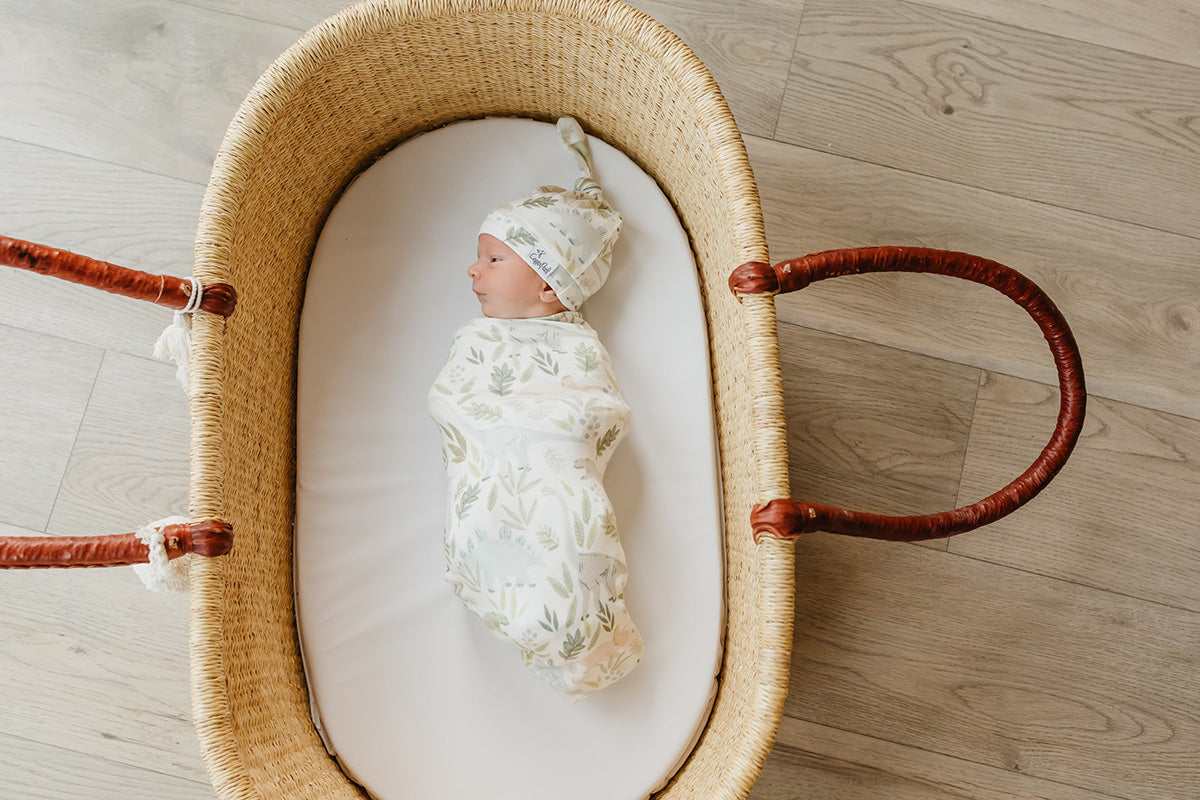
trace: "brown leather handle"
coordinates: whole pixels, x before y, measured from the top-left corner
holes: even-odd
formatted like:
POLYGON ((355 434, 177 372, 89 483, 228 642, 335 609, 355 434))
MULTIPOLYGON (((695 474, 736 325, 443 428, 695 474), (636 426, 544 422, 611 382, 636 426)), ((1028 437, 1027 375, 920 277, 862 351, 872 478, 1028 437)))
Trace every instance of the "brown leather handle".
MULTIPOLYGON (((111 293, 142 300, 175 309, 183 309, 188 305, 192 288, 190 281, 175 277, 141 272, 36 243, 0 236, 0 264, 28 270, 100 289, 111 293)), ((236 293, 232 286, 225 284, 212 284, 203 288, 200 309, 226 317, 232 315, 236 302, 236 293)))
POLYGON ((820 531, 900 541, 913 541, 945 537, 977 528, 1011 513, 1039 493, 1059 471, 1071 453, 1082 429, 1087 404, 1081 356, 1069 326, 1055 305, 1037 285, 1018 272, 996 262, 960 252, 901 247, 871 247, 820 252, 774 265, 752 262, 741 266, 730 276, 730 288, 737 294, 795 291, 821 279, 857 274, 904 271, 947 275, 990 286, 1016 302, 1037 322, 1050 346, 1059 377, 1060 408, 1053 436, 1032 465, 1019 477, 999 491, 975 503, 952 511, 922 516, 892 517, 851 511, 781 498, 754 507, 751 517, 756 541, 761 535, 791 538, 807 532, 820 531))
MULTIPOLYGON (((0 537, 0 568, 101 567, 130 565, 149 562, 149 549, 135 533, 119 535, 82 537, 0 537)), ((210 557, 225 555, 232 548, 232 525, 221 520, 199 523, 161 526, 168 559, 174 559, 189 553, 210 557)))

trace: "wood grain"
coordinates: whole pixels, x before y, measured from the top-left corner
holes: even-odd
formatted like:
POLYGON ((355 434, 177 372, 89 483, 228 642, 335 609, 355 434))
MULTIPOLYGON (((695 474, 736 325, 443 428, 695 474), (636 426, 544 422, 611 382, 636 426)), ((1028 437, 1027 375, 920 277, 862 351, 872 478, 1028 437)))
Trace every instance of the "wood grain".
POLYGON ((107 353, 68 464, 48 532, 59 535, 90 535, 128 532, 157 519, 188 512, 189 419, 186 396, 175 377, 175 365, 107 353))
POLYGON ((1200 184, 1200 131, 1192 124, 1200 110, 1200 69, 1071 41, 969 15, 896 0, 808 0, 776 139, 996 191, 1189 235, 1200 235, 1195 187, 1200 184))
POLYGON ((727 99, 740 130, 745 134, 771 137, 775 133, 804 2, 768 4, 756 2, 720 2, 716 0, 692 0, 688 2, 656 2, 652 0, 637 0, 633 5, 652 16, 679 36, 708 67, 727 99))
MULTIPOLYGON (((1084 434, 1068 466, 1043 497, 984 531, 952 539, 950 551, 1200 612, 1200 538, 1200 422, 1093 397, 1084 434)), ((1057 412, 1057 392, 1043 385, 987 373, 976 410, 959 499, 966 503, 1038 452, 1057 412)))
MULTIPOLYGON (((793 498, 861 511, 893 515, 926 514, 953 509, 980 375, 977 369, 781 323, 779 333, 789 445, 789 468, 793 498)), ((928 544, 944 550, 944 541, 928 544)))
POLYGON ((50 4, 2 0, 0 14, 5 21, 0 61, 0 136, 202 184, 206 183, 216 151, 237 107, 264 69, 297 38, 296 31, 167 2, 144 0, 59 0, 50 4))
POLYGON ((11 736, 0 736, 0 773, 4 778, 4 797, 46 800, 78 800, 85 797, 91 800, 159 800, 167 796, 173 800, 212 800, 214 794, 209 783, 184 779, 157 771, 154 764, 137 767, 58 747, 38 743, 11 736))
POLYGON ((44 531, 50 517, 103 355, 99 349, 40 334, 0 325, 0 442, 0 520, 15 526, 44 531))
POLYGON ((751 795, 754 800, 880 800, 1010 800, 1017 797, 1029 800, 1108 800, 1111 795, 1088 791, 1002 769, 982 765, 787 717, 783 718, 777 742, 751 795))
MULTIPOLYGON (((1083 353, 1089 390, 1095 394, 1200 419, 1200 269, 1200 240, 1154 230, 751 137, 747 142, 762 196, 767 234, 775 261, 823 249, 881 244, 914 245, 971 252, 1007 264, 1039 282, 1068 318, 1083 353)), ((830 280, 777 300, 782 320, 1045 382, 1055 381, 1050 355, 1036 327, 1020 309, 989 289, 935 276, 887 275, 830 280)))
POLYGON ((0 633, 0 673, 7 679, 0 684, 0 735, 66 749, 192 781, 207 781, 188 709, 187 596, 149 593, 129 568, 72 571, 6 571, 0 574, 0 601, 5 611, 0 633))
POLYGON ((1200 13, 1195 6, 1170 0, 1141 0, 1135 3, 1124 0, 955 0, 919 0, 922 4, 954 9, 1014 26, 1069 39, 1183 64, 1200 67, 1200 13))
POLYGON ((1170 800, 1200 793, 1200 773, 1194 755, 1200 744, 1200 714, 1195 701, 1195 674, 1200 661, 1200 615, 937 551, 815 535, 798 541, 796 629, 790 692, 785 713, 796 718, 980 764, 1121 797, 1170 800))

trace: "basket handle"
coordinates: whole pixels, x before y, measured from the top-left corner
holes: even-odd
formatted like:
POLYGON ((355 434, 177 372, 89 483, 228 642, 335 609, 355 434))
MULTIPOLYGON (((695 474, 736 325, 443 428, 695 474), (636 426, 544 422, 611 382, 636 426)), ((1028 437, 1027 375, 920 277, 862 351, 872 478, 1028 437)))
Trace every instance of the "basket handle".
POLYGON ((858 274, 899 271, 940 274, 964 279, 995 288, 1025 309, 1039 326, 1049 344, 1057 370, 1060 390, 1060 408, 1053 436, 1032 465, 1009 485, 980 501, 949 512, 920 516, 892 517, 852 511, 788 499, 776 499, 754 506, 751 517, 755 540, 764 535, 790 539, 807 532, 820 531, 898 541, 914 541, 946 537, 986 525, 1014 511, 1038 494, 1060 470, 1080 436, 1085 415, 1086 395, 1081 356, 1067 322, 1049 297, 1034 282, 1007 266, 966 253, 909 247, 870 247, 819 252, 771 266, 760 262, 746 263, 733 272, 728 282, 737 295, 798 291, 816 280, 858 274))
MULTIPOLYGON (((149 547, 134 533, 129 534, 86 537, 0 537, 0 568, 100 567, 125 566, 149 561, 149 547)), ((162 526, 163 543, 169 560, 191 553, 211 557, 227 554, 232 546, 232 525, 221 520, 198 523, 162 526)))
MULTIPOLYGON (((32 242, 0 236, 0 266, 12 266, 178 310, 188 308, 193 290, 192 281, 170 276, 149 274, 32 242)), ((18 568, 121 566, 149 562, 149 549, 136 534, 85 537, 0 537, 0 568, 18 568)), ((171 525, 161 528, 168 560, 191 552, 205 556, 219 556, 228 552, 232 544, 232 527, 219 519, 187 525, 171 525)), ((232 315, 236 302, 236 293, 231 285, 218 283, 202 287, 198 308, 225 317, 232 315)))
MULTIPOLYGON (((0 266, 11 266, 90 286, 115 294, 145 301, 177 310, 188 307, 192 291, 192 282, 174 276, 156 275, 123 267, 47 246, 0 235, 0 266)), ((203 287, 199 309, 226 317, 232 315, 236 303, 236 293, 232 286, 220 282, 203 287)))

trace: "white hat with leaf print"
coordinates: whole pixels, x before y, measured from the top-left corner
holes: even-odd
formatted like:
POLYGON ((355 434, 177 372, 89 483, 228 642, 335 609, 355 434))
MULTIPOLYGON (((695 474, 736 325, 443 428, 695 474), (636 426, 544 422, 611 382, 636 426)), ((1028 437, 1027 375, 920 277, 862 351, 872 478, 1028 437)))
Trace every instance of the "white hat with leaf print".
POLYGON ((576 120, 566 116, 558 120, 557 127, 562 142, 576 158, 581 174, 572 191, 553 186, 542 186, 534 193, 493 210, 484 221, 478 233, 492 235, 510 247, 545 280, 568 309, 576 310, 603 285, 609 273, 613 246, 617 240, 622 222, 622 216, 609 206, 600 187, 593 178, 586 137, 576 120))

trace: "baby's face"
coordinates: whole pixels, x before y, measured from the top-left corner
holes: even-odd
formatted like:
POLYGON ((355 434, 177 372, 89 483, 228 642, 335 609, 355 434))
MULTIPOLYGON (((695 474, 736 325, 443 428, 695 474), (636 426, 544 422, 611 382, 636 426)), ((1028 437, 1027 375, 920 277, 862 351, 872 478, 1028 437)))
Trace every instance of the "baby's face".
POLYGON ((482 313, 490 318, 521 319, 545 316, 565 309, 547 283, 514 251, 503 242, 489 234, 479 234, 476 260, 466 271, 472 281, 472 289, 480 301, 482 313))

